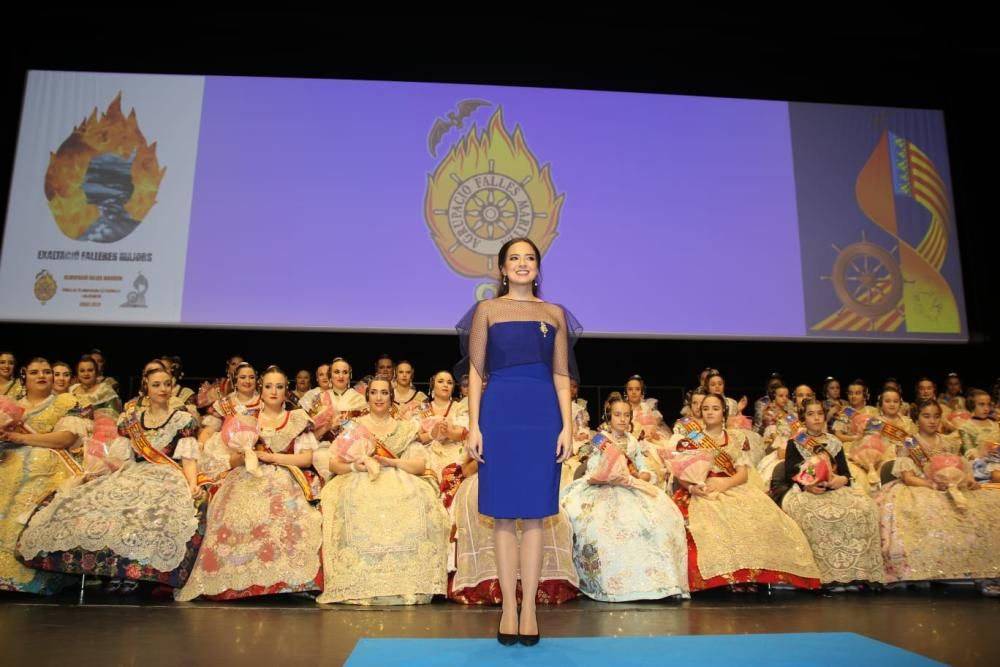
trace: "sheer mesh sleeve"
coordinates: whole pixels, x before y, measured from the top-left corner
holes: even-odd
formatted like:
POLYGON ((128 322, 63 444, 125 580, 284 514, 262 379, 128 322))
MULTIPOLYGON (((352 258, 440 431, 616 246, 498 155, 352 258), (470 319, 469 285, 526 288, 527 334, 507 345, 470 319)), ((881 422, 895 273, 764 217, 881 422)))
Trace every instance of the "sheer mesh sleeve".
POLYGON ((460 341, 460 349, 463 358, 456 367, 456 378, 469 372, 470 365, 475 367, 481 378, 486 376, 486 345, 488 336, 490 301, 483 301, 472 307, 462 318, 456 326, 460 341))

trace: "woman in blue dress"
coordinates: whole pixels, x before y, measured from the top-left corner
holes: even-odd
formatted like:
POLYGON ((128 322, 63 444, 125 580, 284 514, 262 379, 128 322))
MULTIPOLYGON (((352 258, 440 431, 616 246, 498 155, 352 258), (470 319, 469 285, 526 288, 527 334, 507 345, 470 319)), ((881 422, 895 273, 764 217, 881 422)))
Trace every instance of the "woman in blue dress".
POLYGON ((465 353, 469 358, 469 452, 480 463, 479 513, 493 517, 498 577, 504 602, 497 640, 508 646, 516 641, 532 646, 538 639, 535 599, 542 563, 542 518, 559 513, 560 464, 572 453, 572 426, 570 391, 573 340, 580 334, 579 323, 560 306, 544 302, 537 296, 541 256, 536 245, 528 239, 511 239, 500 248, 498 259, 502 282, 496 298, 477 303, 457 326, 465 353), (516 590, 520 571, 522 606, 518 617, 516 590), (522 536, 518 544, 515 521, 521 520, 522 536), (484 379, 488 379, 489 390, 483 391, 484 379))

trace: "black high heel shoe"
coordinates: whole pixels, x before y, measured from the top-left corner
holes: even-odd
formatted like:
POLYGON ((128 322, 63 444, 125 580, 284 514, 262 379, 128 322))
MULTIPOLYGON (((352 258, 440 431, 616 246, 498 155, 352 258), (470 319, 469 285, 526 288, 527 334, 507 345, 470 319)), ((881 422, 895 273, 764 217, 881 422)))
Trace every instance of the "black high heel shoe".
POLYGON ((498 621, 497 641, 502 645, 507 646, 511 646, 518 642, 518 634, 509 634, 501 632, 499 628, 499 623, 502 622, 502 613, 501 616, 501 621, 498 621))
POLYGON ((519 643, 525 646, 533 646, 539 643, 540 637, 540 633, 533 635, 518 635, 517 639, 519 643))
MULTIPOLYGON (((525 646, 533 646, 539 643, 540 637, 540 632, 533 635, 529 635, 521 634, 520 630, 517 637, 517 641, 521 644, 525 646)), ((519 610, 519 618, 520 616, 520 608, 519 610)))

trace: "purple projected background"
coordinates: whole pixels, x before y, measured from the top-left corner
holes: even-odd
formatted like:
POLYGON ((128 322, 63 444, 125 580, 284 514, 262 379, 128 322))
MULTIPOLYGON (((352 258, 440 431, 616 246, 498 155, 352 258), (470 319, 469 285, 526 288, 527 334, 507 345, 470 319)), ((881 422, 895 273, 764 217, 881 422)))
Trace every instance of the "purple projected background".
POLYGON ((496 107, 477 109, 462 130, 450 130, 433 158, 426 149, 430 126, 463 99, 478 98, 501 105, 508 133, 520 124, 529 149, 542 165, 549 163, 557 192, 566 194, 556 238, 543 261, 543 296, 569 306, 592 334, 801 336, 806 334, 788 104, 781 102, 457 85, 282 79, 208 77, 205 84, 181 323, 353 329, 449 330, 474 301, 474 288, 484 280, 461 277, 450 270, 431 238, 422 212, 428 175, 473 121, 482 130, 496 107), (745 297, 747 289, 768 294, 766 300, 745 297))

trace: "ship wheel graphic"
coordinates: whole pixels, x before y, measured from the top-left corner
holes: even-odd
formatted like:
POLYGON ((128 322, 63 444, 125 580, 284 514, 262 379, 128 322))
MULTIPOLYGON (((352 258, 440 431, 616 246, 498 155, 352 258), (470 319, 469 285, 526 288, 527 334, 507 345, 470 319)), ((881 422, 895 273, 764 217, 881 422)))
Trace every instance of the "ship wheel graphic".
POLYGON ((869 241, 863 235, 861 240, 841 249, 834 247, 839 252, 833 266, 832 275, 821 278, 831 280, 836 294, 844 307, 854 314, 874 321, 898 308, 903 294, 903 277, 898 263, 891 252, 869 241))

